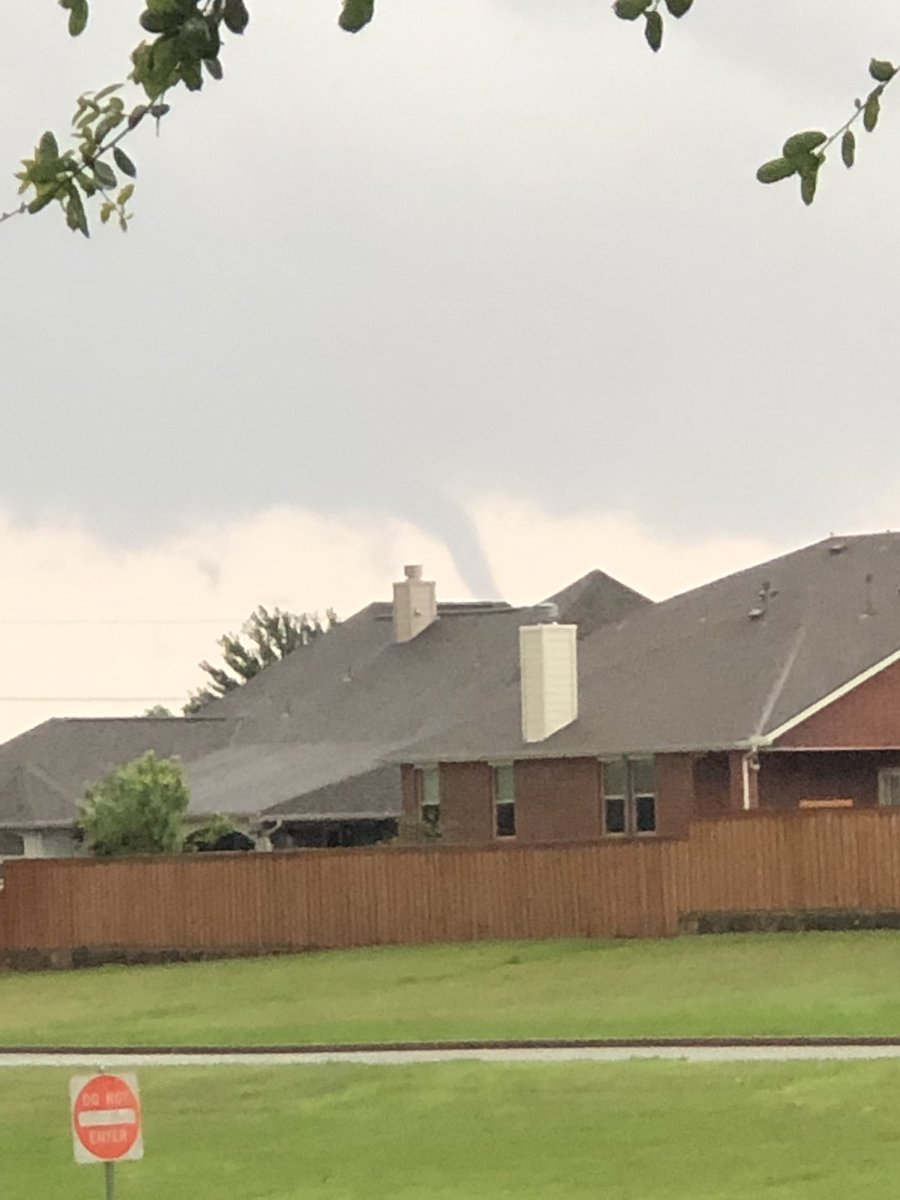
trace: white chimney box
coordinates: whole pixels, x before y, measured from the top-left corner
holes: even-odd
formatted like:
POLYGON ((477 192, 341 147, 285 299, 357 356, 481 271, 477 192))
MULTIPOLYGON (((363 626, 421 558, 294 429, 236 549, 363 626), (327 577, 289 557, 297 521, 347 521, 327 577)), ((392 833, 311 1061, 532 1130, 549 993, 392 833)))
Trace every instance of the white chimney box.
POLYGON ((542 741, 575 720, 578 714, 577 643, 577 626, 554 624, 523 625, 519 630, 522 728, 523 742, 530 743, 542 741))
POLYGON ((404 566, 404 581, 393 584, 393 617, 394 641, 400 643, 410 641, 437 619, 438 614, 435 582, 422 579, 423 571, 420 564, 404 566))

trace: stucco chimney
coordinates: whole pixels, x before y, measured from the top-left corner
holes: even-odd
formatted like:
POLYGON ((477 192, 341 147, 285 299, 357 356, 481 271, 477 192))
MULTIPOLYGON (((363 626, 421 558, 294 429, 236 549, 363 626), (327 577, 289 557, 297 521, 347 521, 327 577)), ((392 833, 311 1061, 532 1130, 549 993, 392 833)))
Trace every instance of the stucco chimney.
POLYGON ((404 569, 404 580, 393 585, 393 618, 394 640, 399 643, 409 641, 416 637, 437 618, 436 584, 432 581, 427 581, 422 578, 423 569, 421 565, 406 565, 404 569))
POLYGON ((519 627, 522 736, 525 743, 540 742, 571 723, 578 717, 577 644, 577 626, 552 623, 541 623, 519 627))

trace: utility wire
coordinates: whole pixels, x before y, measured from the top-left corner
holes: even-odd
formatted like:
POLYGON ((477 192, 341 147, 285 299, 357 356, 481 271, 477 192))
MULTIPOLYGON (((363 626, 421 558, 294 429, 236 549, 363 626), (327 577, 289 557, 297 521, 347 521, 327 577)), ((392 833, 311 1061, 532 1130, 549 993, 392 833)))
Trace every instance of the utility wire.
POLYGON ((176 619, 162 618, 38 618, 34 619, 0 618, 0 625, 129 625, 144 626, 149 625, 172 626, 216 625, 224 626, 241 624, 241 620, 230 618, 176 619))
POLYGON ((184 699, 184 692, 166 696, 0 696, 0 703, 163 703, 167 701, 178 701, 184 699))

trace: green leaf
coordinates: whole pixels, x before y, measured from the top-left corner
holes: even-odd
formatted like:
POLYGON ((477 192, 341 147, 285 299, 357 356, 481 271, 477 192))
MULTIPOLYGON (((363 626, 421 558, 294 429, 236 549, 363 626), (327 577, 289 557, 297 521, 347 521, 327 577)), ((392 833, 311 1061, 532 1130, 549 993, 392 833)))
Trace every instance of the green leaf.
POLYGON ((114 111, 106 114, 97 124, 94 130, 94 138, 99 144, 105 139, 107 135, 120 125, 124 119, 124 114, 114 111))
POLYGON ((863 112, 863 124, 866 131, 871 132, 875 129, 880 115, 880 88, 876 88, 867 98, 863 112))
POLYGON ((100 161, 93 162, 93 171, 98 184, 102 188, 114 188, 117 184, 117 178, 113 170, 107 163, 100 161))
POLYGON ((879 60, 872 58, 869 65, 869 74, 876 82, 883 83, 889 82, 893 77, 897 70, 890 61, 884 60, 879 60))
POLYGON ((170 16, 149 10, 146 10, 140 15, 139 22, 142 28, 146 31, 155 34, 162 34, 170 30, 172 24, 172 20, 170 16))
POLYGON ((121 189, 116 199, 116 202, 120 208, 130 199, 133 194, 135 186, 134 184, 128 184, 121 189))
POLYGON ((812 171, 806 172, 801 176, 801 197, 804 204, 808 206, 812 204, 815 196, 817 184, 818 173, 818 169, 812 171))
POLYGON ((200 61, 188 61, 181 64, 181 78, 188 90, 193 91, 198 91, 202 89, 203 83, 203 78, 200 61))
POLYGON ((120 171, 125 175, 131 178, 135 177, 137 173, 135 165, 124 151, 119 146, 113 147, 113 154, 114 160, 120 171))
POLYGON ((37 150, 37 162, 46 163, 56 162, 59 158, 59 150, 57 141, 54 135, 51 131, 46 131, 41 137, 37 150))
POLYGON ((178 44, 185 57, 192 59, 201 59, 214 53, 217 48, 213 46, 210 28, 203 17, 191 17, 182 26, 178 38, 178 44))
POLYGON ((854 166, 856 142, 855 135, 852 130, 848 129, 844 133, 841 142, 841 156, 844 164, 848 169, 854 166))
POLYGON ((86 214, 80 195, 74 185, 69 188, 65 206, 67 223, 70 229, 82 233, 85 237, 89 236, 86 214))
POLYGON ((660 14, 657 10, 653 10, 646 13, 645 36, 647 43, 654 52, 658 52, 662 44, 663 30, 663 22, 660 14))
POLYGON ((148 112, 148 106, 144 105, 137 105, 131 112, 128 117, 128 125, 129 129, 134 129, 148 112))
POLYGON ((58 197, 53 190, 49 190, 39 195, 28 204, 27 210, 30 214, 34 214, 40 211, 58 197))
POLYGON ((57 182, 61 171, 65 166, 58 159, 49 163, 35 162, 28 170, 28 181, 35 184, 48 183, 52 184, 57 182))
POLYGON ((203 61, 205 67, 212 78, 218 81, 222 80, 223 76, 223 69, 220 61, 216 58, 205 58, 203 61))
POLYGON ((93 97, 94 101, 99 101, 111 95, 123 87, 123 83, 115 83, 105 87, 96 93, 93 97))
POLYGON ((621 19, 626 20, 635 20, 644 14, 646 10, 650 7, 652 0, 615 0, 613 7, 615 15, 621 19))
POLYGON ((768 184, 782 180, 796 173, 796 165, 786 158, 781 157, 769 161, 760 166, 756 174, 757 181, 768 184))
POLYGON ((827 135, 820 131, 809 130, 796 133, 787 139, 783 147, 783 155, 787 158, 801 158, 816 147, 827 140, 827 135))
POLYGON ((115 210, 115 205, 111 202, 104 202, 100 210, 100 219, 102 224, 106 224, 115 210))
POLYGON ((344 0, 338 23, 342 30, 352 33, 358 32, 371 21, 374 15, 374 0, 344 0))
POLYGON ((672 16, 676 18, 680 18, 686 14, 692 6, 693 0, 665 0, 667 9, 672 16))
POLYGON ((242 34, 249 23, 249 15, 244 0, 225 0, 223 12, 223 19, 227 29, 234 34, 242 34))
POLYGON ((79 36, 87 26, 89 11, 88 0, 60 0, 61 6, 69 11, 68 29, 71 36, 79 36))

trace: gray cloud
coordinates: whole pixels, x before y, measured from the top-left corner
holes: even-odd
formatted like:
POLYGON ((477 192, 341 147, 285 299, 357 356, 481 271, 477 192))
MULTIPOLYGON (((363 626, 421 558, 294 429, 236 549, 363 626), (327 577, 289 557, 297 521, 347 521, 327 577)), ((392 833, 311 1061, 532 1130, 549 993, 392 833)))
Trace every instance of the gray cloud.
MULTIPOLYGON (((865 143, 854 175, 830 168, 814 210, 803 211, 789 184, 763 191, 752 172, 789 131, 814 119, 839 123, 872 52, 889 54, 899 18, 885 0, 852 15, 838 0, 701 5, 670 32, 659 59, 601 4, 559 5, 383 0, 377 22, 356 40, 338 33, 327 9, 268 0, 242 43, 228 48, 226 83, 180 102, 159 139, 141 137, 135 226, 126 239, 106 231, 87 246, 50 216, 0 229, 4 390, 0 499, 24 515, 71 509, 120 542, 137 543, 194 515, 236 514, 282 500, 333 512, 361 507, 405 516, 448 538, 474 590, 493 591, 489 565, 457 498, 501 488, 563 511, 585 507, 628 510, 672 538, 721 529, 797 537, 851 524, 871 499, 872 479, 892 473, 899 418, 891 387, 899 175, 890 126, 900 120, 887 96, 883 130, 865 143)), ((0 101, 13 116, 0 132, 0 152, 11 166, 45 124, 68 113, 77 88, 112 77, 129 38, 122 14, 104 14, 91 42, 72 48, 55 13, 20 4, 7 35, 0 101), (59 68, 45 81, 48 54, 59 68)))

